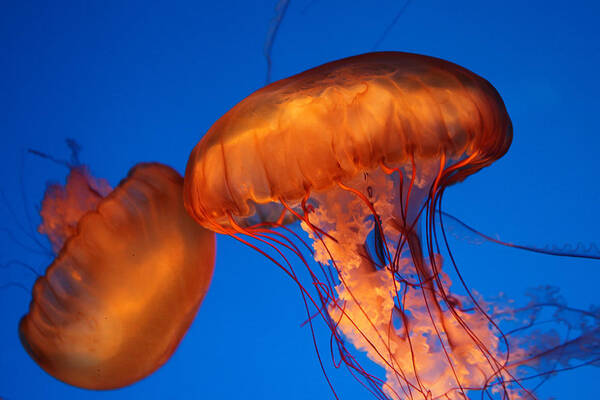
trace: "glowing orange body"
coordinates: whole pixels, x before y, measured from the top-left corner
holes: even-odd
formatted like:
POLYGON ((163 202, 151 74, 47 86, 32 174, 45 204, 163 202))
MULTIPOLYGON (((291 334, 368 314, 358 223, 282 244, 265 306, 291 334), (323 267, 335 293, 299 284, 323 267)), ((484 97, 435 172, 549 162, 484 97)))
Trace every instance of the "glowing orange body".
MULTIPOLYGON (((306 310, 310 324, 313 314, 320 313, 336 341, 339 357, 380 398, 443 398, 457 400, 465 398, 467 389, 485 389, 490 381, 514 379, 497 332, 482 307, 471 313, 460 309, 444 271, 433 232, 437 210, 444 189, 497 160, 507 151, 512 140, 512 124, 499 94, 485 79, 451 62, 414 54, 389 52, 366 54, 332 62, 274 83, 250 95, 219 119, 193 150, 186 169, 184 198, 187 210, 203 227, 230 234, 259 251, 288 273, 300 285, 305 301, 317 311, 306 310), (274 230, 297 218, 312 241, 311 252, 317 267, 313 269, 297 249, 302 248, 295 233, 282 238, 286 230, 274 230), (364 369, 351 354, 346 340, 386 370, 384 379, 364 369), (288 253, 296 254, 310 271, 311 285, 303 286, 291 270, 288 253), (424 242, 421 231, 421 215, 426 229, 424 242)), ((502 387, 506 393, 518 392, 521 388, 502 387)), ((477 304, 475 298, 464 298, 465 303, 477 304)), ((517 360, 523 353, 513 352, 517 360)))
MULTIPOLYGON (((570 365, 570 359, 596 363, 594 352, 580 350, 597 342, 597 321, 578 325, 579 338, 559 343, 554 332, 542 333, 535 322, 540 308, 564 310, 564 304, 540 290, 539 301, 519 309, 501 301, 488 303, 469 289, 458 270, 443 228, 441 206, 445 189, 505 155, 512 141, 512 124, 499 93, 485 79, 453 63, 421 55, 391 52, 365 54, 332 62, 266 86, 240 102, 216 122, 192 151, 186 170, 184 198, 187 210, 202 226, 230 235, 255 249, 287 273, 298 284, 307 308, 307 322, 312 325, 314 315, 321 315, 335 344, 327 349, 336 368, 343 362, 357 380, 378 399, 435 399, 462 400, 478 390, 477 398, 532 399, 536 397, 520 379, 552 374, 558 365, 570 365), (307 285, 301 282, 289 257, 293 256, 309 270, 307 285), (350 344, 382 368, 373 372, 354 356, 350 344), (312 244, 285 225, 298 219, 312 244), (451 285, 456 277, 462 286, 457 292, 451 285), (504 334, 500 325, 506 322, 511 333, 504 334), (308 248, 314 263, 301 250, 308 248)), ((324 367, 323 352, 314 347, 335 399, 339 398, 324 367)), ((575 312, 581 319, 586 312, 575 312)))
MULTIPOLYGON (((434 161, 437 165, 442 157, 454 161, 474 155, 453 179, 459 180, 496 160, 508 150, 512 139, 512 125, 501 98, 491 84, 477 75, 453 63, 427 56, 396 52, 366 54, 331 62, 269 85, 248 96, 217 121, 193 150, 186 169, 184 198, 189 212, 204 226, 223 231, 229 224, 228 215, 233 216, 240 225, 249 225, 245 220, 256 212, 255 206, 283 201, 296 203, 311 191, 321 191, 381 165, 395 165, 410 162, 411 157, 434 161)), ((259 212, 270 221, 276 220, 279 214, 263 206, 259 212)))
POLYGON ((95 210, 86 213, 79 221, 75 234, 68 239, 55 260, 35 284, 29 312, 21 321, 19 331, 23 345, 35 361, 51 375, 69 384, 90 389, 109 389, 123 387, 147 376, 167 361, 189 327, 209 287, 214 264, 214 234, 200 227, 185 212, 182 200, 182 177, 171 168, 158 164, 139 164, 115 190, 100 202, 95 210))

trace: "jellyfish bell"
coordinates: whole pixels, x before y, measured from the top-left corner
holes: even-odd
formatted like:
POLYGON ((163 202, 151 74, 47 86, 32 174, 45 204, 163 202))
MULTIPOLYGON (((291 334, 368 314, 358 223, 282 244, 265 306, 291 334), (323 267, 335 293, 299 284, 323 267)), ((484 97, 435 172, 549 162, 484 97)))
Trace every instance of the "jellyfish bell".
POLYGON ((435 229, 444 190, 504 156, 512 141, 512 124, 501 97, 488 81, 457 65, 433 57, 395 52, 366 54, 335 61, 266 86, 241 101, 216 122, 190 154, 184 181, 184 205, 192 217, 206 228, 232 236, 260 251, 298 282, 307 305, 308 323, 318 313, 330 328, 338 354, 335 365, 343 362, 376 398, 433 398, 464 399, 469 391, 478 390, 510 398, 531 398, 531 393, 518 381, 517 366, 533 365, 539 354, 551 354, 554 348, 512 347, 493 317, 489 306, 464 286, 464 294, 452 293, 450 278, 442 268, 444 262, 435 229), (317 264, 309 264, 297 242, 298 236, 284 225, 296 218, 312 240, 312 255, 317 264), (366 370, 344 343, 348 340, 385 371, 385 378, 366 370), (310 286, 299 283, 286 254, 296 255, 309 268, 310 286))
POLYGON ((441 177, 446 186, 461 179, 496 160, 508 150, 512 139, 512 125, 500 96, 488 82, 460 66, 435 58, 407 53, 387 52, 366 54, 329 63, 267 86, 244 99, 215 123, 191 154, 186 171, 185 188, 186 206, 198 221, 206 225, 214 221, 225 226, 229 215, 244 226, 251 222, 257 206, 264 210, 266 204, 276 207, 279 202, 297 202, 309 192, 320 192, 381 166, 410 168, 414 160, 428 176, 416 176, 414 181, 433 180, 442 160, 453 168, 441 177), (200 188, 209 188, 208 192, 199 192, 200 188))
POLYGON ((89 389, 114 389, 129 385, 149 375, 168 360, 189 328, 208 289, 213 272, 215 247, 214 234, 196 224, 185 212, 182 200, 183 177, 169 167, 156 163, 136 165, 112 192, 106 181, 93 178, 84 166, 72 167, 65 188, 55 185, 48 187, 41 211, 43 220, 39 230, 48 235, 53 248, 61 248, 58 254, 43 276, 35 282, 29 311, 18 324, 22 344, 34 361, 52 376, 71 385, 89 389))

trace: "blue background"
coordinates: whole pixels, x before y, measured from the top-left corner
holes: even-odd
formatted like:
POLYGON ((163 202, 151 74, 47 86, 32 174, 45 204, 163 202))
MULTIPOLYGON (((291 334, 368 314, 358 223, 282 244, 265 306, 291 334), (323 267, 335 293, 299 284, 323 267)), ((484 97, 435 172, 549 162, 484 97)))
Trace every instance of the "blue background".
MULTIPOLYGON (((264 84, 266 66, 262 51, 276 1, 19 1, 4 1, 0 18, 0 165, 3 192, 14 211, 12 217, 4 203, 0 210, 0 225, 31 245, 17 227, 35 228, 39 220, 35 213, 47 180, 63 180, 66 170, 22 152, 31 147, 65 159, 69 154, 63 139, 71 136, 83 146, 82 158, 97 176, 106 177, 114 186, 136 162, 156 160, 173 166, 183 173, 189 152, 214 121, 244 97, 264 84), (34 217, 29 222, 25 210, 34 217)), ((486 232, 507 240, 535 245, 598 242, 600 230, 598 173, 600 64, 600 8, 596 1, 463 1, 413 0, 378 50, 402 50, 432 55, 461 64, 490 80, 503 96, 516 130, 511 151, 494 165, 447 191, 444 208, 486 232)), ((91 392, 70 387, 48 376, 30 360, 18 342, 16 326, 28 306, 29 294, 13 285, 0 290, 0 396, 9 399, 129 399, 133 398, 270 399, 331 398, 318 365, 308 329, 299 327, 306 315, 295 285, 269 262, 227 237, 220 237, 213 285, 192 327, 172 359, 154 375, 130 387, 112 392, 91 392)), ((370 51, 402 5, 400 1, 291 0, 273 49, 273 78, 279 79, 334 59, 370 51)), ((477 246, 455 239, 452 246, 467 283, 487 297, 502 291, 519 300, 526 288, 543 284, 559 286, 570 305, 581 308, 600 303, 598 262, 536 255, 487 244, 477 246)), ((539 392, 542 398, 599 399, 600 370, 587 368, 561 374, 548 382, 539 392)), ((43 270, 50 261, 20 248, 0 231, 0 263, 16 258, 43 270)), ((345 372, 330 371, 341 399, 366 399, 369 395, 345 372)), ((21 267, 0 268, 0 284, 18 282, 30 287, 34 276, 21 267)), ((321 326, 320 344, 327 347, 328 337, 321 326)))

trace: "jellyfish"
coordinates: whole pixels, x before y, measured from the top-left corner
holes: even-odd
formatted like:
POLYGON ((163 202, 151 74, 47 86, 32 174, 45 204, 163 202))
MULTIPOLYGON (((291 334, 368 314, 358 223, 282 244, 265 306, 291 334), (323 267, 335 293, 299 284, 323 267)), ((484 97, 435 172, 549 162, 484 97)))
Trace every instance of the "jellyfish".
POLYGON ((65 383, 82 388, 99 390, 119 388, 133 383, 149 375, 169 359, 190 326, 208 289, 213 272, 215 248, 214 234, 196 224, 185 212, 182 199, 183 178, 174 169, 158 163, 141 163, 132 168, 127 176, 113 191, 105 180, 94 178, 84 165, 71 165, 66 186, 51 185, 47 188, 41 210, 42 222, 39 231, 47 236, 52 246, 58 253, 44 275, 38 278, 34 286, 29 311, 20 321, 19 332, 22 344, 33 360, 49 374, 65 383))
MULTIPOLYGON (((529 368, 534 376, 553 373, 559 364, 568 368, 572 359, 588 362, 598 355, 598 313, 581 314, 584 335, 564 343, 552 332, 544 334, 527 330, 537 326, 538 306, 546 302, 566 311, 550 290, 523 308, 513 308, 509 301, 485 301, 465 283, 447 245, 441 211, 444 191, 502 157, 510 147, 514 130, 502 99, 491 84, 474 73, 450 62, 427 56, 397 52, 377 52, 334 61, 271 84, 248 96, 220 118, 194 148, 188 160, 184 181, 184 203, 189 214, 205 228, 231 236, 259 251, 297 282, 307 309, 307 322, 311 328, 315 317, 320 316, 331 331, 330 356, 335 367, 345 366, 369 392, 379 399, 462 399, 476 391, 501 398, 534 398, 535 394, 524 385, 523 370, 529 368), (299 220, 311 243, 288 225, 299 220), (293 265, 293 256, 308 268, 304 279, 293 265), (358 357, 356 351, 364 353, 379 369, 374 370, 358 357), (518 326, 505 334, 499 324, 507 322, 518 326), (459 279, 461 290, 453 288, 449 270, 459 279)), ((338 397, 324 367, 324 353, 315 345, 318 358, 334 397, 338 397)))

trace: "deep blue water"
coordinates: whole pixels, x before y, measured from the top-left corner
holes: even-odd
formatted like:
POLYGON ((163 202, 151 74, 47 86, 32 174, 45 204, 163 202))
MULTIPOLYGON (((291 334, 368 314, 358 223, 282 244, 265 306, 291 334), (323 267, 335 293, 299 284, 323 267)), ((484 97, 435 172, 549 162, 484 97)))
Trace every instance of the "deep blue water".
MULTIPOLYGON (((3 192, 14 213, 2 205, 0 226, 31 245, 17 224, 31 230, 39 223, 36 211, 47 180, 63 180, 66 171, 46 161, 23 154, 27 147, 65 158, 69 155, 63 139, 73 138, 83 146, 81 157, 94 173, 116 184, 137 161, 161 161, 183 172, 190 151, 213 122, 241 99, 264 84, 266 65, 262 50, 276 1, 148 2, 6 1, 0 14, 0 164, 3 192)), ((598 169, 600 65, 600 6, 594 1, 465 1, 413 0, 377 49, 417 52, 444 58, 464 66, 490 80, 504 98, 515 128, 513 146, 503 159, 446 192, 444 208, 484 231, 510 241, 539 245, 600 241, 598 169)), ((319 399, 332 397, 319 368, 308 329, 299 325, 307 318, 296 286, 265 259, 227 237, 219 237, 216 269, 212 287, 190 331, 172 359, 154 375, 130 387, 112 392, 94 392, 73 388, 54 380, 34 364, 17 341, 17 322, 27 309, 30 295, 13 285, 0 290, 0 397, 8 399, 176 399, 319 399)), ((328 61, 372 50, 402 5, 403 1, 291 0, 273 48, 273 79, 279 79, 328 61)), ((526 288, 547 284, 560 287, 569 304, 581 308, 600 303, 598 262, 560 258, 525 253, 488 244, 476 245, 454 240, 453 248, 467 283, 486 297, 502 292, 520 300, 526 288)), ((599 399, 600 370, 586 368, 559 374, 539 389, 540 398, 599 399)), ((17 245, 5 233, 0 232, 0 263, 16 258, 41 270, 51 261, 17 245)), ((367 393, 344 372, 329 370, 342 399, 367 399, 367 393)), ((21 267, 0 269, 0 285, 15 281, 29 287, 34 277, 21 267)), ((328 335, 320 325, 322 345, 327 347, 328 335)))

